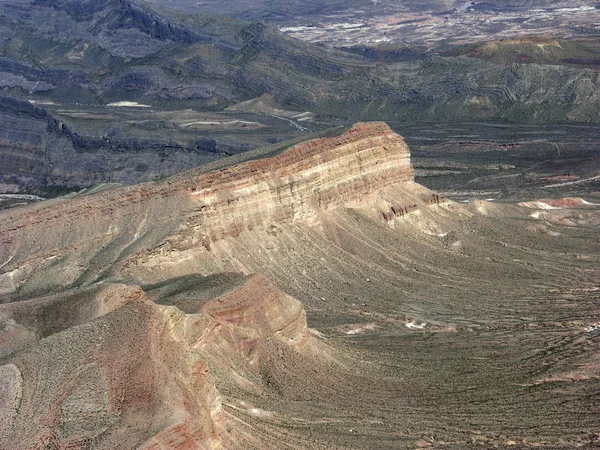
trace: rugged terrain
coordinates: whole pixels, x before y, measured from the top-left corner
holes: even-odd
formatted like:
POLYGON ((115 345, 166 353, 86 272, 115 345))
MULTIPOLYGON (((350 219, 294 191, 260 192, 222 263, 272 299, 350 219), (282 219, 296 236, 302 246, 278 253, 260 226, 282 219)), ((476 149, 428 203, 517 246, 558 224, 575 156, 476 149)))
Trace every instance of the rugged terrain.
POLYGON ((270 22, 251 22, 205 14, 189 14, 140 0, 87 2, 80 0, 11 0, 0 3, 0 190, 4 194, 31 194, 47 197, 103 183, 131 184, 160 179, 213 160, 292 138, 306 138, 331 126, 363 120, 383 120, 400 124, 416 122, 454 124, 477 121, 517 124, 595 124, 600 122, 597 67, 598 43, 593 39, 523 38, 457 46, 407 47, 403 43, 377 48, 364 42, 357 46, 347 38, 344 51, 322 44, 316 45, 286 36, 270 22))
POLYGON ((415 183, 405 141, 383 123, 365 123, 332 131, 308 142, 282 144, 224 159, 161 181, 38 203, 0 212, 0 351, 0 448, 372 448, 591 447, 598 444, 600 252, 597 239, 600 209, 592 199, 545 197, 518 204, 477 200, 460 205, 415 183))
POLYGON ((592 2, 521 1, 329 2, 326 7, 300 2, 211 2, 119 0, 6 0, 0 8, 0 449, 174 448, 243 449, 422 448, 594 448, 600 445, 600 245, 600 182, 597 9, 592 2))

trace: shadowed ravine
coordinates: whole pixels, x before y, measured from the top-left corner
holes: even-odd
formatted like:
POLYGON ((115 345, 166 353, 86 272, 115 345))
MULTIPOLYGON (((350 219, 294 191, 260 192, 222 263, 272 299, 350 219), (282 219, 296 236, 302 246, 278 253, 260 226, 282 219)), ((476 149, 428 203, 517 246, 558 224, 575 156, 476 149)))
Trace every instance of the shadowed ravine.
POLYGON ((166 448, 259 449, 406 448, 572 448, 599 445, 600 285, 599 206, 579 199, 541 200, 518 204, 485 202, 455 203, 415 183, 405 141, 382 123, 363 123, 330 137, 237 158, 230 167, 198 168, 169 179, 70 199, 63 198, 0 212, 0 449, 166 448))

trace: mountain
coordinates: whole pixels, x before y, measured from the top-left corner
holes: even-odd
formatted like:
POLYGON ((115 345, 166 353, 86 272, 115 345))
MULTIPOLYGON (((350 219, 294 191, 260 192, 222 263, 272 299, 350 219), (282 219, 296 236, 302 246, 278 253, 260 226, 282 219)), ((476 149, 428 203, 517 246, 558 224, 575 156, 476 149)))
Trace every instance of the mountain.
POLYGON ((4 96, 0 102, 2 182, 13 189, 46 193, 63 189, 75 189, 103 182, 133 183, 164 177, 215 159, 323 127, 300 123, 291 117, 304 111, 288 112, 272 107, 263 112, 226 112, 225 107, 266 94, 277 97, 279 103, 293 103, 298 109, 314 102, 314 88, 325 79, 346 76, 348 55, 314 47, 284 37, 262 24, 252 24, 211 16, 185 16, 169 11, 157 12, 140 2, 112 1, 98 2, 64 1, 44 2, 23 1, 1 3, 0 28, 4 37, 0 46, 0 83, 4 96))
POLYGON ((467 448, 519 446, 566 448, 597 444, 598 348, 598 243, 594 238, 600 219, 598 206, 589 201, 544 199, 523 204, 476 201, 464 205, 452 202, 414 182, 409 151, 403 139, 383 123, 363 123, 334 130, 308 141, 281 144, 224 159, 161 181, 54 200, 0 212, 0 447, 14 449, 57 448, 396 448, 434 447, 467 448))
POLYGON ((52 196, 103 183, 131 184, 160 179, 216 159, 361 120, 458 123, 480 120, 522 124, 600 122, 597 76, 592 64, 578 64, 594 55, 595 42, 579 45, 580 52, 570 52, 571 44, 564 43, 563 57, 534 57, 527 63, 499 57, 476 58, 462 47, 449 53, 356 50, 367 57, 290 38, 264 22, 250 23, 218 16, 186 14, 138 0, 107 0, 96 2, 77 0, 13 0, 0 3, 0 154, 0 186, 2 191, 52 196))
POLYGON ((309 104, 315 102, 305 77, 341 78, 349 71, 341 65, 350 59, 342 53, 306 45, 300 41, 289 39, 263 24, 251 24, 235 20, 203 15, 186 16, 166 9, 154 10, 147 3, 135 1, 106 0, 99 2, 87 2, 80 0, 57 0, 49 2, 10 2, 3 4, 3 32, 6 37, 0 53, 11 61, 4 61, 5 70, 13 75, 5 83, 11 93, 46 92, 46 99, 90 103, 145 99, 149 101, 190 100, 192 105, 217 108, 221 105, 271 92, 285 102, 297 104, 309 104), (39 83, 34 89, 24 80, 17 80, 19 75, 39 83), (14 60, 31 66, 18 65, 14 60))
MULTIPOLYGON (((87 259, 76 264, 84 272, 78 273, 61 268, 57 260, 52 264, 58 272, 53 276, 43 275, 44 285, 30 287, 35 291, 50 292, 53 288, 45 282, 64 284, 63 277, 71 279, 66 285, 81 283, 80 277, 95 279, 107 269, 99 261, 114 263, 114 258, 137 253, 140 234, 151 240, 146 246, 154 247, 171 233, 179 230, 159 253, 178 251, 178 247, 198 244, 209 249, 214 241, 270 222, 293 221, 308 218, 327 208, 355 202, 389 184, 413 181, 406 144, 384 124, 358 126, 338 137, 312 141, 286 150, 277 148, 245 153, 239 159, 260 158, 228 167, 232 160, 206 166, 178 175, 166 182, 133 186, 127 189, 114 189, 99 195, 84 196, 70 201, 56 200, 56 206, 38 211, 35 207, 28 213, 23 214, 17 208, 14 223, 9 209, 3 222, 6 226, 2 233, 8 254, 1 254, 15 263, 28 260, 42 246, 46 250, 83 245, 81 255, 87 259), (38 225, 58 216, 69 215, 71 219, 63 225, 69 229, 77 222, 98 222, 96 227, 81 227, 82 235, 72 234, 68 243, 62 240, 69 234, 58 233, 56 243, 43 226, 36 232, 38 225), (109 230, 111 245, 94 247, 105 239, 88 233, 96 233, 100 230, 109 230), (17 236, 26 229, 27 236, 43 233, 30 241, 32 247, 27 249, 17 236), (25 224, 31 219, 35 224, 32 230, 25 224), (268 158, 263 156, 282 152, 279 156, 268 158), (18 249, 21 256, 11 254, 18 249)), ((2 291, 6 297, 24 290, 26 284, 11 277, 2 277, 7 284, 2 291)), ((380 214, 393 215, 390 204, 380 214)), ((400 205, 395 208, 400 214, 406 205, 400 205)))

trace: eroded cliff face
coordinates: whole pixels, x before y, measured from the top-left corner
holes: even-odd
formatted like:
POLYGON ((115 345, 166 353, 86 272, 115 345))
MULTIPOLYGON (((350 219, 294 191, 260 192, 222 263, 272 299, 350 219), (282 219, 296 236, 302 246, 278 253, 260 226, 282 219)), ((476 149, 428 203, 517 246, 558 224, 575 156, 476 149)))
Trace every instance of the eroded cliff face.
MULTIPOLYGON (((172 250, 209 249, 213 242, 256 229, 269 230, 277 225, 311 221, 325 211, 340 207, 369 207, 373 202, 373 197, 393 186, 401 186, 402 191, 418 193, 425 201, 430 193, 414 183, 409 151, 403 139, 383 123, 360 123, 339 136, 317 139, 294 146, 276 155, 249 161, 227 168, 211 172, 192 171, 166 182, 145 184, 69 200, 37 205, 2 213, 0 231, 0 293, 6 295, 33 295, 62 287, 89 283, 113 270, 116 262, 127 260, 126 265, 142 264, 153 254, 169 255, 172 250)), ((386 204, 381 212, 388 218, 417 206, 412 200, 405 205, 386 204)))
POLYGON ((194 240, 200 239, 206 243, 272 222, 279 223, 291 223, 313 218, 322 211, 341 206, 351 207, 358 205, 369 195, 393 184, 414 182, 414 175, 410 160, 410 154, 404 140, 383 123, 358 124, 347 132, 337 137, 313 140, 296 146, 274 157, 250 162, 200 177, 190 196, 201 204, 199 213, 192 216, 185 224, 186 233, 194 240))

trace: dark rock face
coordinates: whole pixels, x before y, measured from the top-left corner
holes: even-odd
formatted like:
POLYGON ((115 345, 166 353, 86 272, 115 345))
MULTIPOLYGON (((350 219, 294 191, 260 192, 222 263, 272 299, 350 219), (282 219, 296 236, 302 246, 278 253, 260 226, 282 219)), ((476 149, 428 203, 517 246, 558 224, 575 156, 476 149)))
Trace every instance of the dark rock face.
POLYGON ((46 153, 47 139, 49 135, 47 131, 47 121, 42 110, 37 109, 27 103, 10 98, 5 98, 0 104, 0 178, 4 184, 15 185, 29 188, 38 186, 45 179, 47 174, 46 153))
MULTIPOLYGON (((177 19, 169 13, 158 14, 143 3, 123 1, 94 2, 54 0, 50 2, 34 1, 4 2, 0 7, 0 31, 3 38, 0 44, 0 88, 4 95, 0 100, 0 116, 2 121, 0 182, 18 190, 43 192, 53 186, 76 188, 107 181, 131 184, 154 179, 252 148, 252 144, 238 141, 223 133, 197 132, 180 127, 181 120, 166 122, 151 117, 151 112, 142 118, 131 108, 124 114, 96 110, 112 102, 129 101, 152 105, 153 109, 163 112, 185 108, 219 110, 237 101, 272 92, 291 102, 309 104, 314 102, 308 90, 284 74, 252 66, 253 61, 263 53, 285 59, 280 38, 267 27, 211 17, 177 19), (64 116, 65 109, 75 108, 64 116), (133 122, 125 131, 124 124, 133 122), (140 128, 137 124, 151 123, 140 128)), ((291 64, 323 72, 307 59, 288 58, 291 64)), ((295 54, 302 55, 305 46, 283 42, 283 47, 296 48, 295 54)))
POLYGON ((234 154, 248 149, 243 146, 234 146, 214 140, 200 139, 188 146, 181 145, 157 138, 134 136, 101 137, 79 134, 62 121, 43 109, 34 106, 24 101, 10 97, 2 97, 0 101, 0 183, 17 186, 22 189, 45 192, 58 188, 77 188, 90 186, 104 182, 114 182, 126 184, 133 184, 170 175, 213 160, 221 156, 234 154))

